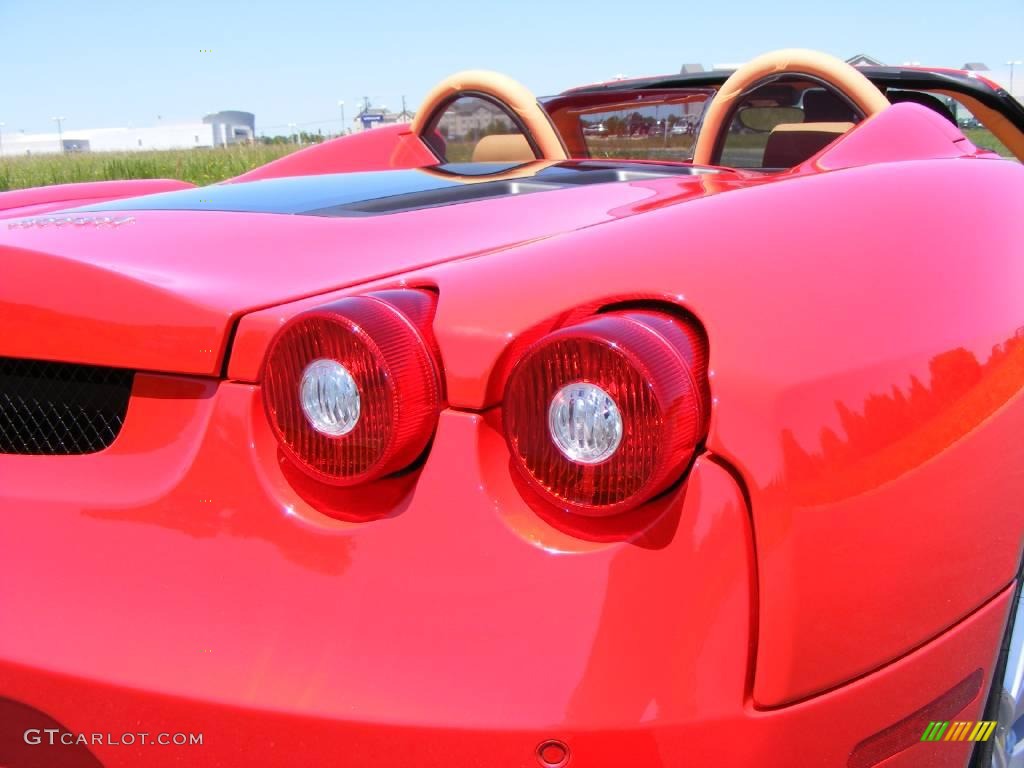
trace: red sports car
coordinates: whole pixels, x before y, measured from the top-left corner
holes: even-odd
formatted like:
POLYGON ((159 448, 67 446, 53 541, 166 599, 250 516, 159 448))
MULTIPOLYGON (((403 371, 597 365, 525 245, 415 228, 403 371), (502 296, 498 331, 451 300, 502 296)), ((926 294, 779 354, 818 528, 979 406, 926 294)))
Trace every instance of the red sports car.
POLYGON ((225 183, 198 189, 176 181, 124 181, 51 187, 0 194, 0 766, 541 766, 1019 766, 1024 764, 1024 628, 1019 587, 1024 515, 1024 166, 989 149, 1024 157, 1024 108, 998 86, 969 72, 901 68, 856 69, 820 53, 782 50, 730 72, 675 75, 589 85, 540 101, 511 79, 482 71, 454 75, 433 91, 412 123, 390 125, 310 147, 225 183))

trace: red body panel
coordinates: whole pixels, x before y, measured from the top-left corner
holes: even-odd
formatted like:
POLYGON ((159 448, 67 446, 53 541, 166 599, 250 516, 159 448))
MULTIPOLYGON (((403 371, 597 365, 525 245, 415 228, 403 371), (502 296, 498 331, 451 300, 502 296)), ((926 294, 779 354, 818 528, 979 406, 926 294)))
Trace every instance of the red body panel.
POLYGON ((0 219, 18 216, 36 215, 50 211, 120 198, 150 194, 190 188, 195 186, 185 181, 166 179, 139 179, 114 181, 76 183, 0 192, 0 219))
MULTIPOLYGON (((446 412, 426 464, 394 514, 369 524, 329 521, 298 497, 275 461, 276 451, 254 386, 143 376, 120 440, 106 452, 87 457, 5 457, 5 492, 8 508, 31 499, 31 514, 3 516, 2 540, 19 542, 0 563, 4 619, 32 617, 0 632, 0 685, 5 694, 52 715, 73 732, 202 732, 203 748, 92 746, 105 766, 172 763, 274 765, 289 761, 325 763, 342 753, 347 765, 436 765, 488 763, 529 766, 535 746, 549 737, 565 741, 580 765, 675 764, 674 754, 728 766, 792 764, 789 746, 797 739, 827 765, 840 765, 857 744, 991 662, 1010 596, 1004 592, 941 639, 886 670, 808 704, 768 714, 753 711, 746 696, 753 574, 749 521, 742 495, 726 470, 701 459, 656 526, 630 541, 592 545, 541 524, 510 481, 502 436, 480 415, 446 412), (39 491, 57 473, 62 481, 42 502, 39 491), (134 478, 132 483, 111 483, 115 471, 134 478), (59 599, 47 586, 60 573, 59 599)), ((945 756, 942 744, 914 748, 945 756)), ((970 704, 963 717, 976 715, 981 700, 970 704)))
POLYGON ((326 141, 288 155, 234 178, 232 182, 242 182, 277 177, 346 172, 423 167, 436 164, 438 160, 407 124, 396 124, 326 141))
POLYGON ((864 164, 864 157, 871 157, 878 163, 930 159, 968 157, 976 155, 979 151, 956 127, 947 121, 934 119, 934 115, 911 104, 895 104, 869 119, 868 130, 851 131, 837 140, 816 157, 808 161, 807 165, 822 171, 856 167, 864 164))
POLYGON ((570 247, 588 254, 588 269, 579 271, 555 240, 495 256, 471 270, 459 264, 432 271, 442 295, 436 322, 452 404, 473 409, 496 403, 502 359, 512 340, 562 308, 625 296, 660 296, 693 310, 709 333, 714 404, 708 448, 733 462, 749 485, 757 536, 760 598, 756 701, 775 706, 863 674, 938 634, 1013 578, 1021 547, 1022 447, 1010 437, 1024 425, 1024 348, 1017 339, 1022 322, 1017 295, 1024 269, 1015 245, 1024 234, 1015 192, 1024 181, 1024 168, 1004 161, 951 160, 871 167, 776 183, 691 203, 675 216, 667 210, 576 235, 570 247), (957 180, 957 195, 918 206, 916 199, 948 183, 951 173, 957 180), (619 256, 641 244, 645 255, 622 271, 619 256), (509 291, 502 282, 514 263, 524 281, 509 291), (483 303, 494 311, 468 326, 463 319, 483 303), (620 270, 613 288, 602 276, 620 270), (884 226, 885 222, 914 222, 914 227, 884 226), (750 234, 736 235, 736 221, 750 234))
MULTIPOLYGON (((124 227, 19 227, 1 229, 0 354, 165 371, 137 374, 124 429, 108 450, 81 456, 0 456, 0 695, 36 708, 75 732, 203 731, 203 747, 90 746, 103 765, 169 764, 537 765, 536 748, 548 738, 566 742, 574 765, 845 766, 875 736, 972 678, 978 691, 944 720, 980 718, 1022 551, 1024 324, 1021 311, 1024 167, 974 156, 973 146, 910 104, 868 120, 805 166, 770 178, 727 173, 588 186, 355 220, 245 213, 138 211, 124 227), (508 369, 528 342, 577 316, 620 302, 651 302, 692 313, 708 334, 713 404, 707 444, 683 482, 620 521, 538 514, 514 479, 501 429, 501 394, 508 369), (338 297, 403 285, 437 289, 435 329, 448 401, 423 461, 402 474, 356 489, 327 489, 298 474, 280 453, 263 411, 258 371, 269 338, 290 316, 338 297), (920 145, 900 140, 903 129, 925 132, 920 145)), ((916 735, 897 749, 885 766, 963 765, 970 744, 920 743, 916 735)), ((421 161, 399 131, 378 130, 376 165, 421 161)), ((32 717, 2 724, 16 734, 32 726, 32 717)))
MULTIPOLYGON (((282 651, 270 650, 255 668, 237 673, 245 680, 241 701, 225 691, 188 685, 198 679, 219 679, 210 672, 221 664, 213 649, 181 667, 187 671, 177 689, 187 688, 196 698, 113 681, 54 673, 5 662, 0 663, 0 684, 6 694, 45 710, 72 713, 62 725, 77 733, 109 733, 120 743, 124 734, 202 733, 203 746, 106 745, 90 747, 107 768, 192 765, 231 766, 331 765, 340 759, 353 768, 438 768, 457 765, 539 766, 535 753, 541 742, 556 737, 570 749, 570 763, 591 768, 620 768, 624 765, 675 766, 689 762, 732 768, 789 768, 806 764, 845 767, 864 734, 877 733, 973 673, 979 660, 990 663, 989 649, 1000 641, 1009 595, 1002 596, 938 640, 869 677, 805 703, 772 712, 760 712, 736 703, 727 711, 691 724, 669 723, 656 716, 656 708, 631 710, 631 717, 614 728, 578 730, 559 720, 496 728, 485 725, 470 730, 436 725, 407 725, 359 720, 358 706, 332 717, 316 710, 314 697, 321 689, 317 670, 307 670, 283 687, 260 673, 279 661, 282 651)), ((885 762, 885 768, 952 768, 966 764, 972 742, 915 742, 885 762)), ((421 708, 426 711, 466 678, 464 666, 457 659, 441 668, 450 675, 421 708)), ((4 724, 0 731, 14 742, 26 728, 39 726, 39 716, 4 724)), ((523 700, 504 699, 502 709, 530 711, 538 705, 541 690, 523 700)), ((979 719, 982 706, 980 696, 959 712, 958 719, 979 719)), ((33 747, 36 760, 46 747, 33 747)), ((155 667, 168 663, 162 658, 152 662, 155 667)), ((93 765, 67 761, 64 766, 93 765)), ((341 691, 334 698, 349 701, 341 691)))
MULTIPOLYGON (((439 208, 381 217, 343 218, 214 212, 166 211, 116 212, 134 220, 118 227, 74 225, 0 229, 0 251, 10 272, 0 287, 0 319, 6 331, 0 339, 0 355, 83 362, 148 370, 211 374, 220 372, 231 323, 244 312, 446 260, 472 256, 577 229, 643 210, 635 206, 652 195, 646 188, 621 185, 600 188, 586 187, 548 193, 560 197, 556 207, 533 196, 479 202, 472 206, 439 208), (498 216, 504 221, 501 227, 488 226, 498 216)), ((702 194, 701 186, 691 182, 693 194, 702 194)))
MULTIPOLYGON (((1024 346, 1016 340, 1021 319, 1014 296, 1024 271, 1006 229, 1021 226, 1015 213, 1022 168, 1000 160, 898 164, 780 183, 691 204, 693 216, 674 228, 658 227, 645 216, 491 256, 486 261, 445 266, 406 279, 436 283, 442 296, 435 325, 445 364, 449 401, 458 407, 481 408, 498 403, 503 357, 513 341, 564 308, 635 296, 659 296, 694 310, 709 332, 716 404, 708 447, 733 462, 750 485, 758 542, 761 601, 756 701, 777 706, 861 675, 937 635, 1012 580, 1020 553, 1020 513, 1015 500, 1024 495, 1024 479, 1013 469, 1024 462, 1024 448, 1011 437, 1024 423, 1024 346), (913 194, 942 185, 955 170, 961 196, 921 211, 913 194), (603 276, 618 269, 618 256, 643 242, 645 251, 610 288, 603 276), (932 268, 938 253, 983 253, 990 269, 978 270, 974 260, 943 258, 944 270, 932 268), (892 227, 865 227, 865 221, 917 221, 912 241, 892 227), (738 278, 734 265, 741 257, 748 268, 775 277, 770 284, 738 278), (721 238, 732 217, 748 222, 751 238, 721 238), (785 210, 800 210, 807 225, 794 230, 785 210), (588 270, 580 271, 567 251, 588 253, 588 270), (880 304, 872 298, 880 292, 907 299, 880 304), (896 175, 901 183, 888 186, 878 178, 896 175), (938 574, 933 566, 937 555, 948 565, 938 574), (977 201, 967 213, 961 200, 977 201)), ((268 336, 281 320, 309 304, 301 303, 248 317, 239 328, 233 377, 250 378, 268 336)))

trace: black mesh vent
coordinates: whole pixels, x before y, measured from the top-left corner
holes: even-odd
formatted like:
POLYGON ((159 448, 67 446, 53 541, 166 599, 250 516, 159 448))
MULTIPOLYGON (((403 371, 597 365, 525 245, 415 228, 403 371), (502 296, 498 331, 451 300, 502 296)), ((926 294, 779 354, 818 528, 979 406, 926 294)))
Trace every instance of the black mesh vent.
POLYGON ((59 455, 92 453, 107 447, 114 441, 123 424, 132 386, 133 372, 111 368, 0 357, 0 453, 14 454, 59 455))

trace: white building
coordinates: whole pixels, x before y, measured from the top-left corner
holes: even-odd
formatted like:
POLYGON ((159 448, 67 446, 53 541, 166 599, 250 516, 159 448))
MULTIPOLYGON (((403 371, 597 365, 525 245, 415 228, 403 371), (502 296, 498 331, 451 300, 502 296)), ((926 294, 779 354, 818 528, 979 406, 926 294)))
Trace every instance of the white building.
POLYGON ((134 128, 66 129, 60 135, 56 132, 35 134, 5 131, 0 137, 0 155, 9 156, 66 152, 116 152, 214 147, 251 142, 255 135, 255 118, 250 112, 226 111, 208 115, 198 122, 171 124, 134 128))
POLYGON ((438 121, 438 127, 444 136, 451 138, 460 138, 472 135, 480 135, 481 132, 492 128, 502 133, 514 132, 518 131, 508 114, 488 101, 473 97, 464 97, 454 101, 438 121))
POLYGON ((367 107, 360 110, 358 114, 352 120, 355 131, 367 130, 397 123, 409 123, 415 117, 415 113, 405 110, 395 113, 384 107, 367 107))

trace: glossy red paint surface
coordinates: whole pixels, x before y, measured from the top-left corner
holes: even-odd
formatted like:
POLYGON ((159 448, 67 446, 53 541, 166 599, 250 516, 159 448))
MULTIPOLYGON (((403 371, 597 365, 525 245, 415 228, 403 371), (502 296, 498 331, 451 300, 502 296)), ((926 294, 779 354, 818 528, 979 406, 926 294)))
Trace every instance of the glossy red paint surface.
MULTIPOLYGON (((479 242, 487 238, 508 237, 509 233, 523 233, 506 245, 465 252, 464 257, 471 266, 484 263, 478 257, 493 255, 518 245, 575 235, 575 231, 641 214, 734 189, 765 183, 764 177, 746 178, 730 172, 717 176, 698 176, 610 185, 592 185, 557 192, 559 205, 552 205, 540 195, 481 202, 465 207, 436 208, 406 219, 388 218, 382 226, 382 235, 401 233, 401 224, 408 223, 410 248, 415 247, 419 253, 428 252, 435 247, 453 249, 452 238, 466 238, 462 242, 479 242), (415 227, 429 221, 432 237, 424 240, 415 227), (499 215, 503 224, 498 231, 488 225, 499 215), (410 245, 419 237, 418 244, 410 245)), ((281 324, 299 311, 315 308, 327 300, 349 294, 350 289, 289 304, 283 304, 245 315, 239 322, 227 371, 231 379, 255 382, 268 343, 281 324)), ((410 285, 434 285, 435 277, 428 272, 410 272, 361 284, 359 291, 410 285)), ((489 312, 478 307, 469 316, 470 328, 489 312)), ((513 269, 510 280, 526 279, 513 269)))
POLYGON ((626 542, 586 543, 538 520, 510 481, 502 436, 482 415, 443 413, 433 449, 402 503, 388 517, 364 523, 331 521, 298 497, 282 473, 255 386, 140 375, 124 433, 110 450, 87 457, 6 457, 2 541, 17 541, 0 562, 4 631, 0 633, 0 687, 6 695, 46 713, 73 732, 202 732, 203 747, 91 747, 104 766, 188 763, 274 765, 285 759, 323 762, 343 757, 349 765, 470 764, 481 759, 528 765, 535 747, 550 737, 565 741, 580 765, 674 764, 680 755, 724 765, 788 765, 795 740, 829 765, 841 765, 857 743, 991 662, 1010 594, 1002 593, 937 641, 873 675, 806 704, 770 713, 755 712, 747 699, 753 567, 749 520, 742 496, 726 470, 702 458, 656 524, 626 542))
POLYGON ((190 188, 195 185, 183 181, 170 179, 137 179, 112 181, 74 183, 0 192, 0 219, 15 216, 33 215, 62 207, 71 207, 100 201, 190 188))
MULTIPOLYGON (((779 706, 866 673, 933 638, 1009 582, 1020 556, 1021 448, 1010 436, 1021 425, 1020 391, 1024 378, 1015 290, 1024 269, 1012 245, 1023 235, 1017 200, 1024 169, 1010 162, 966 158, 886 164, 811 176, 808 170, 746 190, 739 181, 721 185, 705 177, 700 200, 632 217, 567 237, 550 239, 468 262, 406 275, 405 281, 437 284, 442 297, 435 322, 452 405, 476 409, 499 402, 508 350, 532 328, 572 307, 638 296, 660 297, 694 311, 709 333, 715 402, 708 448, 735 464, 751 493, 759 556, 760 618, 755 699, 762 706, 779 706), (957 195, 937 199, 930 192, 956 179, 957 195), (623 272, 621 260, 639 249, 644 255, 623 272), (936 556, 950 564, 941 575, 934 572, 936 556), (790 211, 800 211, 802 226, 793 228, 790 211), (960 257, 977 253, 987 267, 960 257), (577 268, 579 254, 586 254, 587 270, 577 268)), ((301 302, 245 317, 238 330, 230 376, 252 378, 268 337, 282 320, 312 302, 301 302)), ((687 196, 692 181, 630 184, 655 201, 687 196)), ((879 121, 859 129, 891 131, 893 123, 879 121)), ((914 121, 930 118, 919 110, 903 109, 914 121)), ((873 143, 870 136, 857 142, 867 152, 873 143)))
POLYGON ((934 116, 909 104, 895 104, 871 118, 870 130, 853 131, 841 137, 808 163, 815 169, 825 171, 856 167, 863 164, 863 158, 867 156, 875 158, 877 162, 901 162, 920 159, 971 157, 980 151, 948 120, 935 120, 934 116))
MULTIPOLYGON (((221 371, 231 324, 244 312, 403 272, 442 260, 470 257, 570 231, 635 212, 631 205, 650 196, 645 189, 608 185, 544 193, 560 197, 556 207, 528 195, 387 216, 336 218, 208 211, 118 211, 133 221, 120 226, 60 226, 0 228, 0 249, 8 272, 0 286, 0 319, 6 331, 0 338, 0 355, 41 358, 151 370, 211 374, 221 371), (503 227, 489 226, 497 216, 504 221, 503 227)), ((250 361, 258 368, 265 346, 250 361)))
MULTIPOLYGON (((535 765, 538 746, 557 739, 570 749, 570 765, 794 765, 794 755, 813 755, 817 764, 845 766, 859 746, 982 670, 984 683, 961 717, 978 719, 1006 615, 1022 541, 1024 334, 1020 309, 1023 167, 979 157, 924 111, 908 105, 864 124, 806 166, 774 178, 726 174, 599 185, 386 216, 344 220, 263 214, 139 211, 126 227, 0 229, 5 279, 0 285, 0 354, 165 371, 138 374, 125 427, 110 449, 82 457, 0 455, 0 693, 83 732, 194 731, 207 734, 203 747, 94 747, 103 765, 240 764, 535 765), (634 512, 610 521, 564 516, 535 503, 515 480, 501 428, 501 397, 508 369, 530 341, 589 312, 622 303, 689 311, 708 333, 712 408, 706 448, 683 481, 634 512), (423 460, 403 474, 354 489, 324 489, 284 460, 265 417, 258 379, 268 341, 287 318, 343 296, 399 286, 431 286, 439 295, 434 325, 449 402, 423 460), (927 146, 895 140, 902 129, 928 132, 927 146)), ((916 743, 888 759, 886 766, 962 765, 969 744, 916 743)), ((396 164, 405 139, 380 132, 376 164, 396 164)))
POLYGON ((1020 342, 1021 313, 1015 296, 1024 268, 1013 244, 1024 234, 1014 191, 1024 182, 1024 169, 1014 163, 965 159, 869 167, 766 184, 577 234, 570 249, 589 255, 585 271, 553 240, 495 256, 471 270, 457 264, 430 271, 442 292, 436 324, 446 367, 450 403, 471 409, 498 402, 493 378, 512 339, 568 306, 624 296, 658 296, 691 309, 708 330, 714 402, 708 448, 737 466, 751 495, 758 550, 760 618, 755 699, 774 707, 865 673, 935 636, 1011 580, 1020 555, 1024 449, 1013 438, 1023 420, 1024 348, 1020 342), (959 194, 919 207, 914 198, 949 183, 955 177, 959 194), (643 250, 611 288, 602 276, 616 269, 619 254, 643 250), (523 281, 511 292, 502 281, 514 261, 523 281), (494 309, 489 319, 464 320, 481 303, 494 309), (794 227, 788 211, 800 211, 801 226, 794 227), (736 222, 743 222, 747 237, 735 234, 736 222))
MULTIPOLYGON (((364 524, 329 520, 297 495, 282 472, 256 387, 142 376, 121 439, 108 451, 87 457, 5 457, 5 509, 16 510, 31 498, 31 514, 4 514, 2 539, 21 542, 1 564, 5 622, 18 616, 18 633, 5 623, 0 654, 9 663, 187 698, 223 702, 230 710, 286 710, 309 718, 416 729, 540 732, 559 723, 567 730, 710 718, 742 701, 750 642, 751 545, 745 503, 731 478, 713 463, 702 463, 656 525, 629 541, 591 545, 538 522, 511 483, 502 434, 477 414, 444 413, 427 463, 400 504, 385 518, 364 524), (38 592, 13 585, 46 584, 57 566, 61 574, 76 574, 61 590, 59 612, 40 601, 38 592), (57 472, 61 488, 41 499, 40 486, 57 472), (134 480, 112 487, 110 480, 123 466, 134 480), (58 626, 79 626, 72 641, 58 626)), ((65 722, 73 714, 65 707, 27 697, 65 722)))
POLYGON ((436 164, 438 160, 418 137, 411 132, 407 124, 394 124, 326 141, 285 156, 234 178, 232 183, 287 176, 376 170, 383 169, 416 168, 436 164))

